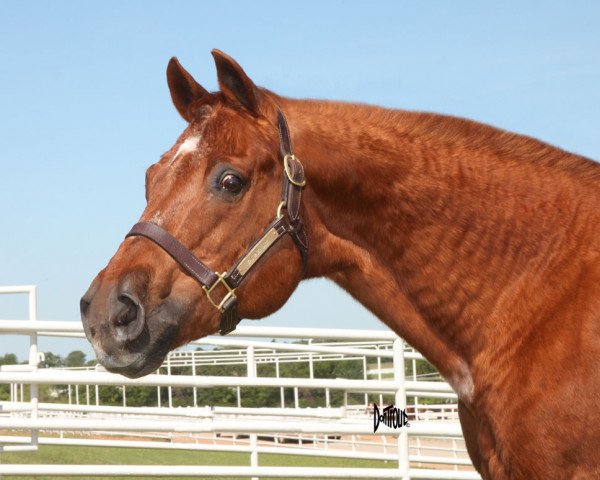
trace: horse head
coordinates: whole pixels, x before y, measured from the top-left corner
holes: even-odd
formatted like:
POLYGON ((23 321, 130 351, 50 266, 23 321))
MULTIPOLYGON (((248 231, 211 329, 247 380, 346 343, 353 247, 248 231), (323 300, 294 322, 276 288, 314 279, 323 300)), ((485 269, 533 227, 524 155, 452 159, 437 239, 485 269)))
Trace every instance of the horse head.
MULTIPOLYGON (((298 218, 289 218, 289 206, 282 199, 282 177, 290 186, 296 171, 303 176, 302 167, 293 155, 288 156, 292 164, 282 162, 282 143, 287 132, 274 94, 257 87, 234 60, 220 51, 213 50, 220 91, 210 94, 173 57, 167 67, 167 79, 174 106, 188 124, 176 142, 146 173, 146 205, 138 225, 154 229, 169 237, 185 254, 183 260, 149 234, 130 232, 107 265, 96 277, 81 300, 81 314, 85 332, 100 362, 110 371, 133 377, 142 376, 158 368, 169 351, 192 340, 213 334, 222 329, 223 316, 235 311, 235 318, 261 318, 279 309, 290 296, 303 276, 303 250, 298 235, 298 218), (208 278, 204 284, 195 276, 192 262, 206 267, 208 278), (252 270, 252 275, 234 277, 230 268, 238 261, 236 275, 240 274, 239 258, 245 261, 244 270, 252 270), (274 241, 272 229, 284 223, 283 234, 274 241), (230 269, 230 277, 217 273, 230 269), (236 304, 229 310, 232 298, 236 304)), ((298 216, 300 194, 292 216, 298 216)))

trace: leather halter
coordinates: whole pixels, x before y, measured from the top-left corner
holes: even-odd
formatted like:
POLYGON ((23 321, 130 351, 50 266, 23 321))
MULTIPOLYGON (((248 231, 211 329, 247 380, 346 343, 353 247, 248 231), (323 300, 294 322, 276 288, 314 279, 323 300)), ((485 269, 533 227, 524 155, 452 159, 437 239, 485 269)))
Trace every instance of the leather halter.
POLYGON ((303 268, 303 277, 306 270, 308 254, 308 240, 300 214, 302 190, 306 183, 303 166, 298 158, 292 153, 291 140, 287 122, 282 112, 278 109, 277 120, 284 171, 281 198, 275 219, 271 222, 260 237, 252 243, 243 256, 239 258, 227 272, 219 273, 213 270, 203 263, 187 248, 168 232, 156 224, 146 221, 135 224, 126 236, 143 236, 153 241, 170 255, 191 276, 200 283, 210 303, 221 312, 220 334, 225 335, 234 330, 241 319, 238 315, 236 289, 255 265, 280 239, 289 234, 297 245, 302 256, 303 268), (219 300, 214 298, 214 291, 220 284, 228 291, 223 298, 219 300))

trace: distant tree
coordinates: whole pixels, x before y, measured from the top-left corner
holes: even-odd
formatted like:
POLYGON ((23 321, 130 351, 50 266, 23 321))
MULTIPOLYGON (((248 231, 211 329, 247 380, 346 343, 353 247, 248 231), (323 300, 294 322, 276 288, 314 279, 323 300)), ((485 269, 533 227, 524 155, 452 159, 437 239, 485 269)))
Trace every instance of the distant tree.
POLYGON ((44 361, 40 363, 41 368, 56 368, 64 366, 64 361, 62 357, 51 352, 44 352, 44 361))
MULTIPOLYGON (((0 356, 0 365, 13 365, 19 363, 16 354, 8 353, 0 356)), ((6 384, 2 384, 0 387, 0 401, 5 401, 10 400, 10 387, 6 384)))
POLYGON ((122 405, 123 400, 122 393, 122 388, 118 386, 112 386, 107 385, 99 387, 99 399, 101 404, 115 406, 122 405))
MULTIPOLYGON (((157 404, 157 391, 156 387, 136 386, 126 387, 126 394, 127 406, 153 406, 157 404)), ((110 399, 114 402, 122 401, 122 397, 116 395, 110 399)))
POLYGON ((11 365, 18 364, 18 360, 16 355, 12 353, 7 353, 7 354, 0 356, 0 365, 11 365))
POLYGON ((80 367, 85 365, 86 359, 86 354, 81 351, 77 350, 69 353, 63 362, 66 367, 80 367))

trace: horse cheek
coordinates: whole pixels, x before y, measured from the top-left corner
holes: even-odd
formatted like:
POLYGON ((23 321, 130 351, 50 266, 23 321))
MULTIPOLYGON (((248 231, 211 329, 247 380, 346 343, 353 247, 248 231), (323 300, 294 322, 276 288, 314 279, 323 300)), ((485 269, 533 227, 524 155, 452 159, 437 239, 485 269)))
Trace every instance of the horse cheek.
POLYGON ((302 270, 302 261, 297 249, 291 239, 282 239, 283 246, 277 246, 275 251, 259 262, 243 284, 236 291, 238 298, 238 311, 241 318, 259 319, 269 315, 280 309, 288 300, 301 280, 302 270))

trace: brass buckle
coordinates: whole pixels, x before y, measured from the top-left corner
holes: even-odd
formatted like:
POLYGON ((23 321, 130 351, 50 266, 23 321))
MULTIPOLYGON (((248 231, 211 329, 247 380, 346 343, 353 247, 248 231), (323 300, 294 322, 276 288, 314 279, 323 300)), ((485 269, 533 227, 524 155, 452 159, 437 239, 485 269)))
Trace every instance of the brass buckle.
POLYGON ((284 170, 289 181, 294 185, 300 187, 304 187, 306 184, 306 180, 299 182, 293 179, 292 172, 291 168, 289 164, 289 160, 292 159, 301 163, 299 159, 293 154, 288 154, 284 156, 284 170))
POLYGON ((217 279, 214 284, 209 287, 204 286, 202 287, 205 292, 207 297, 211 304, 217 308, 222 314, 224 310, 223 306, 230 298, 235 297, 235 288, 232 289, 225 280, 226 272, 220 273, 222 274, 217 273, 217 279), (213 299, 211 295, 213 291, 219 284, 223 284, 228 292, 218 304, 213 299))

